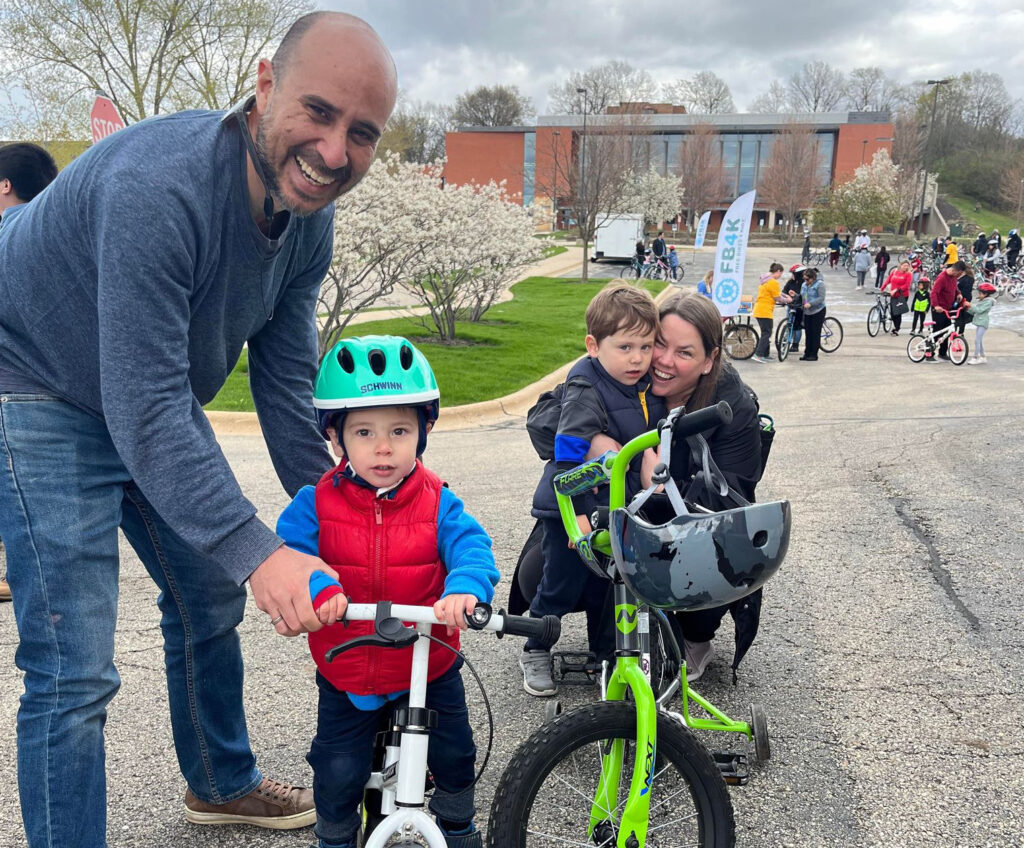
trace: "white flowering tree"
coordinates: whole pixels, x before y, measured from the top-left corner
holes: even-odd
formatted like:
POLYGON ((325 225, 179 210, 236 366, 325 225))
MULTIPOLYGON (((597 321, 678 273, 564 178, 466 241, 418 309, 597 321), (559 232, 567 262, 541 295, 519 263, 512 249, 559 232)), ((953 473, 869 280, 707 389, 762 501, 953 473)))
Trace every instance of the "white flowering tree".
POLYGON ((516 276, 522 267, 541 257, 542 247, 534 237, 534 223, 527 210, 507 199, 503 184, 441 186, 439 164, 422 169, 414 178, 406 180, 404 199, 414 219, 420 250, 411 273, 404 275, 398 284, 426 309, 426 324, 434 329, 445 342, 456 339, 456 320, 478 321, 516 276))
POLYGON ((842 226, 851 231, 861 227, 889 227, 897 225, 905 216, 901 191, 902 180, 899 167, 893 163, 884 149, 874 155, 871 163, 859 166, 852 179, 844 183, 833 186, 825 200, 815 211, 815 222, 830 228, 842 226))
POLYGON ((645 172, 634 172, 629 175, 621 200, 620 212, 642 214, 645 226, 652 227, 660 226, 663 222, 675 219, 682 209, 683 189, 681 179, 677 176, 662 176, 653 168, 645 172))
POLYGON ((508 202, 500 185, 443 187, 441 162, 430 165, 402 162, 398 156, 390 153, 377 162, 357 188, 337 201, 334 255, 319 295, 319 344, 321 356, 340 336, 353 317, 396 289, 403 290, 426 309, 425 324, 447 341, 455 338, 455 320, 479 320, 523 266, 540 257, 541 246, 533 236, 533 221, 520 205, 508 202))

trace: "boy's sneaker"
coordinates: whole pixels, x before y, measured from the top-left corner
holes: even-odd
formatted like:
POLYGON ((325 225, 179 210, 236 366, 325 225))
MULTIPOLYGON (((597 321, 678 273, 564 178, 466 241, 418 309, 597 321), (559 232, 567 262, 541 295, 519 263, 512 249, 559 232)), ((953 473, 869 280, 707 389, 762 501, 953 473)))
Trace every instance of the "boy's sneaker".
POLYGON ((756 356, 755 355, 752 359, 756 362, 762 363, 766 363, 769 361, 768 358, 756 356))
POLYGON ((446 844, 450 848, 483 848, 482 837, 481 832, 473 825, 467 831, 450 833, 446 831, 442 828, 446 844))
POLYGON ((553 679, 551 652, 546 650, 538 651, 532 651, 524 650, 520 657, 519 663, 524 675, 524 690, 531 695, 542 697, 554 695, 557 689, 553 679))
POLYGON ((185 817, 188 822, 200 825, 245 824, 277 830, 288 830, 314 825, 316 817, 312 790, 295 786, 265 777, 260 784, 248 794, 224 804, 210 804, 199 799, 187 788, 185 796, 185 817))
POLYGON ((694 642, 684 639, 684 653, 686 664, 687 682, 695 682, 701 678, 714 655, 713 643, 709 640, 704 642, 694 642))
POLYGON ((976 357, 971 357, 967 362, 968 365, 975 365, 979 364, 979 359, 976 357))

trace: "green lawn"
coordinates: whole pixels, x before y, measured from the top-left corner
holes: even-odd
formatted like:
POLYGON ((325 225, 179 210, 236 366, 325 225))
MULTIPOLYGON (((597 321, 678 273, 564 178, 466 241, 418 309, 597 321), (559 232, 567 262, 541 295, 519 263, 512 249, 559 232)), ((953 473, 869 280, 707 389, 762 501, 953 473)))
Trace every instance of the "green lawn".
POLYGON ((1006 235, 1010 229, 1018 227, 1018 223, 1014 221, 1013 216, 994 211, 982 204, 980 211, 975 212, 974 208, 976 201, 970 198, 948 195, 947 199, 959 210, 966 220, 974 222, 981 230, 987 234, 991 233, 993 229, 998 229, 1005 240, 1006 235))
MULTIPOLYGON (((430 361, 437 377, 444 406, 453 406, 501 397, 533 382, 584 352, 583 341, 585 334, 584 312, 588 301, 608 280, 582 284, 567 279, 533 277, 514 285, 512 300, 492 307, 480 323, 459 323, 457 329, 458 342, 453 345, 437 344, 415 319, 402 318, 365 323, 351 327, 346 335, 390 334, 411 337, 430 361)), ((245 352, 222 390, 206 408, 211 410, 252 411, 247 380, 247 359, 245 352)), ((666 284, 652 281, 645 284, 654 295, 666 284)))

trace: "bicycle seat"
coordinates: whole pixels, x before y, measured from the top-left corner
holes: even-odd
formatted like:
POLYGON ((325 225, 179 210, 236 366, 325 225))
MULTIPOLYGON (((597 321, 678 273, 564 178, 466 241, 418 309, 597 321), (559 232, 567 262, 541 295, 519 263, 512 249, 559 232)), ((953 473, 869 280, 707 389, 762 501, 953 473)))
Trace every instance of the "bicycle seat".
POLYGON ((927 321, 922 325, 925 327, 932 327, 936 324, 935 323, 934 321, 927 321))

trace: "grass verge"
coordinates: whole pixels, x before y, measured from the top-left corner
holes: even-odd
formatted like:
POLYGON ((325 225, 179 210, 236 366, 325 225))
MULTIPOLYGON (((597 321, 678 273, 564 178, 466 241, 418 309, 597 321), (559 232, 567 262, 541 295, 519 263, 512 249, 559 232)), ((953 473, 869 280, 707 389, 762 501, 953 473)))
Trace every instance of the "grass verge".
POLYGON ((998 229, 1003 237, 1004 241, 1010 229, 1017 227, 1013 216, 994 211, 982 204, 979 212, 974 210, 975 204, 979 202, 967 197, 948 195, 948 201, 954 205, 965 219, 974 222, 985 234, 990 234, 993 229, 998 229))
MULTIPOLYGON (((608 280, 584 284, 560 278, 532 277, 512 287, 513 299, 492 307, 479 323, 460 322, 457 326, 457 344, 445 345, 432 340, 421 321, 415 318, 403 318, 364 323, 350 328, 346 335, 392 334, 412 338, 430 361, 438 381, 444 406, 461 405, 505 396, 537 380, 563 364, 582 355, 585 332, 584 312, 588 302, 608 280)), ((248 385, 248 363, 245 351, 222 390, 206 408, 210 410, 253 411, 248 385)), ((665 286, 663 282, 645 281, 646 286, 653 296, 665 286)))

